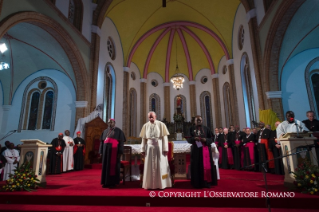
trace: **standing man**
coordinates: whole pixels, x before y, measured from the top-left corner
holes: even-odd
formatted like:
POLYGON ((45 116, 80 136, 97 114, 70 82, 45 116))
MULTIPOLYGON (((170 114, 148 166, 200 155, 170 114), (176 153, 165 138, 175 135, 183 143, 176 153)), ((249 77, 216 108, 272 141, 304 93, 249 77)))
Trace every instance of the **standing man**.
POLYGON ((50 166, 51 172, 49 173, 54 174, 58 174, 62 173, 63 165, 63 152, 66 145, 64 140, 63 139, 63 133, 59 133, 58 138, 53 139, 51 143, 52 144, 51 151, 50 166))
POLYGON ((9 176, 10 174, 14 174, 14 172, 18 165, 20 159, 19 152, 15 149, 14 148, 14 144, 12 143, 11 142, 8 146, 8 150, 7 148, 4 152, 4 156, 7 161, 5 165, 4 170, 3 181, 4 181, 10 178, 9 176))
MULTIPOLYGON (((303 121, 302 121, 309 130, 314 132, 318 132, 319 130, 319 121, 316 119, 314 119, 314 112, 312 111, 308 111, 306 114, 308 119, 303 121)), ((314 141, 316 154, 317 156, 317 161, 319 165, 319 140, 316 140, 314 141)))
POLYGON ((287 111, 286 114, 286 120, 279 124, 276 130, 277 132, 277 138, 279 138, 280 139, 284 134, 289 133, 302 133, 305 131, 309 131, 309 130, 305 125, 304 123, 296 119, 293 111, 287 111))
POLYGON ((141 139, 142 137, 141 152, 142 156, 145 156, 143 180, 142 188, 147 189, 163 189, 167 187, 171 187, 172 185, 169 165, 167 156, 168 152, 168 137, 169 133, 165 124, 161 122, 156 120, 156 113, 152 111, 148 113, 149 122, 143 125, 140 135, 141 139))
MULTIPOLYGON (((277 142, 276 137, 277 139, 277 134, 276 130, 275 130, 271 132, 271 136, 269 140, 269 145, 273 153, 274 158, 276 158, 282 156, 282 152, 280 143, 277 142)), ((275 168, 275 174, 282 175, 284 175, 283 159, 276 159, 274 160, 275 168)), ((277 128, 280 123, 278 120, 276 123, 275 121, 275 127, 277 128)))
POLYGON ((195 123, 197 125, 190 128, 190 134, 191 138, 188 139, 188 143, 192 144, 191 149, 191 183, 193 187, 198 188, 210 188, 211 185, 217 185, 217 177, 216 168, 213 162, 211 149, 211 145, 213 142, 211 135, 211 131, 206 127, 202 125, 202 116, 195 116, 195 123))
POLYGON ((74 170, 83 170, 84 166, 84 162, 85 148, 85 142, 81 137, 81 132, 79 131, 76 133, 78 137, 74 138, 74 150, 73 148, 74 154, 74 170))
MULTIPOLYGON (((258 141, 257 148, 258 148, 259 158, 259 164, 265 162, 266 160, 270 160, 274 158, 270 147, 269 146, 269 141, 271 134, 271 130, 265 128, 265 123, 260 121, 259 124, 260 129, 257 133, 256 137, 258 141)), ((267 164, 269 169, 274 169, 274 161, 272 160, 267 164)), ((259 167, 260 172, 262 168, 261 164, 259 166, 259 167)))
MULTIPOLYGON (((101 141, 100 145, 99 152, 102 157, 102 166, 101 183, 103 188, 113 188, 120 183, 120 158, 123 153, 124 143, 126 140, 125 136, 122 130, 115 126, 116 122, 113 118, 108 120, 108 129, 104 130, 101 136, 101 141)), ((122 177, 125 178, 125 176, 122 177)))
POLYGON ((74 166, 74 162, 73 151, 74 142, 72 138, 70 136, 70 131, 68 130, 65 131, 65 136, 63 138, 66 144, 66 146, 63 152, 63 172, 65 172, 73 170, 74 166))
POLYGON ((232 151, 233 137, 228 131, 228 128, 224 128, 223 134, 220 135, 219 140, 219 144, 218 146, 222 147, 222 159, 221 168, 224 169, 229 169, 233 168, 234 163, 232 151))

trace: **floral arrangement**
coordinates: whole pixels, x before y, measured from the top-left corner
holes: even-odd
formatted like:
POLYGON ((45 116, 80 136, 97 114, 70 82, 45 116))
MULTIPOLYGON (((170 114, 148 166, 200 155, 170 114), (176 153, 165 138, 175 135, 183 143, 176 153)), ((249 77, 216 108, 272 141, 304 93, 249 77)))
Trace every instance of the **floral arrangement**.
POLYGON ((36 178, 37 176, 33 170, 31 165, 30 162, 26 162, 19 167, 17 167, 13 174, 9 174, 10 178, 6 181, 6 185, 1 188, 5 191, 21 191, 25 190, 31 192, 29 191, 34 191, 39 185, 40 187, 39 180, 36 178))
POLYGON ((294 183, 299 190, 303 193, 316 194, 318 194, 319 188, 319 167, 314 165, 312 165, 308 162, 302 164, 297 167, 293 173, 295 177, 295 179, 294 183))
POLYGON ((180 122, 184 120, 184 118, 182 114, 178 113, 174 113, 173 120, 176 122, 180 122))

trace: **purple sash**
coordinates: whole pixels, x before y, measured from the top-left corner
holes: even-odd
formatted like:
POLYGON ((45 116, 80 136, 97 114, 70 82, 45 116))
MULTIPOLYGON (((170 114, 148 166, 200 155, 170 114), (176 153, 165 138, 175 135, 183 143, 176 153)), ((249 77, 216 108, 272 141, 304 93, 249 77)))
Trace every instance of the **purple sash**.
POLYGON ((210 157, 209 153, 208 146, 204 145, 202 149, 203 149, 203 159, 204 175, 204 180, 208 182, 212 182, 211 173, 211 168, 210 157))
POLYGON ((110 176, 114 176, 116 171, 117 154, 117 150, 118 142, 116 139, 110 138, 106 138, 104 142, 104 143, 108 143, 112 144, 111 156, 110 167, 110 176))
POLYGON ((246 146, 249 150, 249 154, 251 162, 251 164, 254 164, 254 151, 255 143, 253 142, 248 142, 246 145, 246 146))

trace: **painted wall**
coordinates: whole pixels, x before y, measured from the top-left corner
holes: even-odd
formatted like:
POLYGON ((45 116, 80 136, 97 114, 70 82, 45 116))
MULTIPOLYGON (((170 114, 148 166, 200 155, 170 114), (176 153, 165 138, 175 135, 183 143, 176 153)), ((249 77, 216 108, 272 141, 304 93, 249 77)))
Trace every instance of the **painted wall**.
POLYGON ((103 103, 103 99, 105 72, 105 68, 107 64, 111 64, 114 68, 116 81, 115 82, 115 111, 114 111, 116 123, 118 127, 122 128, 123 101, 123 75, 124 77, 123 70, 123 56, 121 42, 115 26, 112 21, 108 18, 106 18, 103 23, 101 28, 100 41, 99 65, 98 68, 97 93, 96 105, 103 103), (108 53, 107 48, 107 41, 110 36, 113 41, 115 48, 115 53, 116 55, 114 60, 111 59, 108 53))
POLYGON ((263 0, 254 0, 255 7, 256 11, 257 20, 257 24, 260 25, 260 24, 263 19, 265 15, 265 11, 264 7, 263 0))
POLYGON ((88 0, 82 0, 83 6, 83 11, 82 28, 82 33, 85 38, 90 42, 91 42, 91 35, 92 17, 93 13, 92 6, 92 1, 88 0))
POLYGON ((279 73, 278 75, 280 80, 282 68, 289 59, 297 54, 310 48, 318 48, 319 46, 318 33, 319 35, 319 12, 318 14, 319 6, 319 2, 316 0, 308 0, 299 8, 289 24, 289 25, 284 36, 280 51, 279 66, 279 73))
MULTIPOLYGON (((308 95, 305 82, 305 74, 305 70, 310 61, 319 56, 319 48, 314 49, 310 49, 303 52, 295 56, 289 60, 283 69, 281 85, 282 93, 282 101, 284 113, 290 110, 294 111, 296 119, 301 120, 306 119, 306 113, 310 108, 309 102, 308 95)), ((314 64, 310 70, 310 71, 316 68, 318 68, 318 64, 314 64)))
MULTIPOLYGON (((23 93, 27 85, 34 79, 41 76, 47 76, 56 82, 58 89, 58 94, 56 114, 55 125, 54 131, 46 130, 22 130, 21 133, 15 133, 5 139, 10 141, 16 144, 19 144, 21 139, 39 139, 50 144, 53 138, 57 137, 58 133, 63 132, 68 129, 69 129, 72 135, 75 128, 75 106, 76 94, 70 79, 63 73, 59 71, 50 69, 46 69, 37 72, 27 77, 19 86, 15 93, 14 93, 12 105, 9 111, 6 112, 9 119, 5 120, 1 120, 6 122, 6 126, 3 125, 1 131, 1 137, 11 130, 17 130, 19 122, 23 93)), ((4 142, 3 140, 1 144, 4 142)))
POLYGON ((69 1, 63 0, 56 0, 55 5, 62 13, 66 18, 68 18, 69 10, 69 1))
POLYGON ((140 81, 141 75, 140 77, 140 72, 138 69, 138 68, 135 63, 131 63, 130 69, 129 71, 130 75, 129 82, 129 91, 132 87, 133 88, 136 90, 137 96, 137 106, 136 123, 136 135, 139 135, 140 132, 142 127, 143 126, 141 125, 145 123, 141 123, 140 102, 141 95, 140 94, 140 81), (131 77, 131 73, 134 72, 136 78, 134 81, 131 77))
POLYGON ((208 69, 203 69, 199 71, 195 77, 195 79, 196 85, 195 83, 196 89, 196 100, 197 114, 204 115, 201 111, 201 105, 200 96, 202 92, 207 91, 210 93, 211 99, 211 112, 213 119, 213 123, 211 123, 214 127, 216 126, 215 121, 214 106, 213 89, 211 74, 211 71, 208 69), (204 76, 206 76, 208 80, 204 85, 203 83, 202 85, 201 80, 204 76))

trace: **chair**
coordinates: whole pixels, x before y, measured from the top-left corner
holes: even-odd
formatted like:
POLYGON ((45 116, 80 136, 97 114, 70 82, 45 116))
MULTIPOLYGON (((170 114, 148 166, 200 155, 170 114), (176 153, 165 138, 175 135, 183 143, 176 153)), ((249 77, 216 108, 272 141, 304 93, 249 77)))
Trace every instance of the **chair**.
POLYGON ((132 181, 131 176, 131 159, 132 151, 132 147, 128 146, 124 146, 123 149, 124 149, 123 154, 121 160, 121 170, 120 172, 123 176, 123 185, 125 185, 125 179, 127 175, 128 170, 129 172, 130 181, 132 181))
POLYGON ((90 164, 99 163, 103 162, 102 161, 102 157, 101 159, 99 152, 100 141, 99 139, 95 139, 94 142, 94 148, 93 150, 89 152, 89 156, 90 164))

